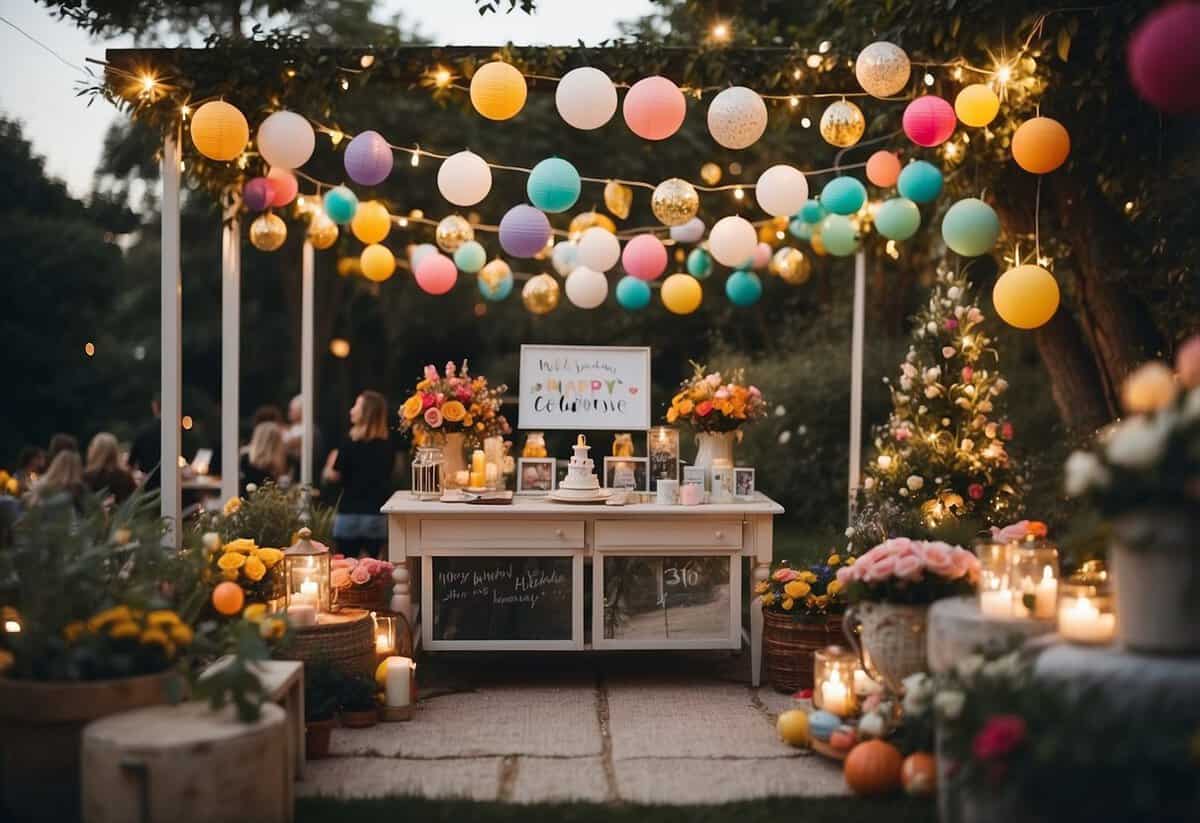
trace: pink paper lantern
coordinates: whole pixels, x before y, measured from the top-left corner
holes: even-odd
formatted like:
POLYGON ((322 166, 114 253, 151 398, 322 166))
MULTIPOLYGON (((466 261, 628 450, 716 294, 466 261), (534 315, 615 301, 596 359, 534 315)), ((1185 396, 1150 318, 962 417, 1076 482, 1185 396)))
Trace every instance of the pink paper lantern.
POLYGON ((267 175, 267 179, 274 193, 270 206, 281 207, 288 205, 296 198, 298 191, 298 180, 291 171, 280 168, 272 168, 267 175))
POLYGON ((1200 6, 1193 3, 1178 3, 1164 6, 1146 17, 1129 41, 1128 67, 1132 83, 1139 96, 1155 107, 1167 113, 1179 114, 1200 109, 1200 50, 1196 47, 1200 38, 1200 6))
POLYGON ((243 188, 243 202, 247 210, 255 212, 262 211, 271 206, 275 195, 273 183, 264 177, 256 177, 246 182, 243 188))
POLYGON ((686 114, 686 102, 683 94, 675 83, 665 77, 651 76, 638 81, 627 91, 623 104, 623 116, 630 130, 646 140, 663 140, 674 134, 681 126, 686 114))
POLYGON ((949 139, 956 127, 956 116, 952 105, 942 98, 934 95, 925 95, 912 101, 905 109, 902 122, 905 133, 914 143, 926 147, 937 146, 949 139))
POLYGON ((770 262, 773 252, 771 246, 764 242, 759 242, 756 246, 751 259, 751 268, 758 270, 766 268, 770 262))
POLYGON ((662 242, 653 234, 643 234, 635 237, 626 243, 621 259, 625 271, 630 275, 644 281, 653 281, 662 275, 666 268, 668 260, 667 252, 662 242))
POLYGON ((450 258, 440 253, 432 253, 424 256, 416 268, 414 273, 417 284, 424 291, 433 295, 442 295, 450 291, 455 285, 457 278, 457 268, 450 258))

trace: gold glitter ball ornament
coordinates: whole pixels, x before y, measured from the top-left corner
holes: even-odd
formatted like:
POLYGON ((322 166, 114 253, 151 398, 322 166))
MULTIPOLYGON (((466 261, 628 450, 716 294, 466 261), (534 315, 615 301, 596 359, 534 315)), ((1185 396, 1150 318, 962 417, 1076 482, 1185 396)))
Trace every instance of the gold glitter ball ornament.
POLYGON ((262 251, 275 251, 283 245, 287 236, 287 227, 283 220, 273 213, 267 213, 259 216, 252 223, 249 230, 249 238, 252 245, 262 251))
POLYGON ((606 208, 619 219, 626 220, 630 211, 633 196, 632 191, 629 187, 614 181, 609 181, 606 185, 604 191, 604 200, 606 208))
POLYGON ((768 269, 790 285, 799 285, 805 283, 811 275, 811 262, 804 253, 794 247, 783 247, 774 253, 768 269))
POLYGON ((722 170, 720 166, 713 162, 707 162, 701 167, 700 172, 701 178, 706 185, 715 185, 719 183, 722 177, 722 170))
POLYGON ((535 276, 526 282, 522 290, 522 301, 527 310, 536 315, 546 315, 552 311, 558 306, 560 299, 560 287, 558 281, 548 274, 543 273, 535 276))
POLYGON ((909 81, 911 69, 910 61, 904 50, 894 44, 884 41, 877 41, 866 46, 859 54, 855 62, 855 75, 861 87, 874 97, 883 98, 894 96, 903 90, 909 81))
POLYGON ((616 229, 615 223, 607 216, 598 212, 591 211, 578 214, 571 221, 568 229, 569 239, 576 240, 588 229, 597 226, 604 228, 609 231, 615 233, 616 229))
POLYGON ((502 259, 496 258, 487 263, 479 272, 477 276, 491 291, 495 291, 505 280, 513 278, 510 266, 502 259))
POLYGON ((677 178, 670 178, 659 184, 652 193, 651 204, 652 212, 659 221, 669 227, 679 226, 691 220, 699 210, 699 197, 694 187, 687 181, 677 178))
POLYGON ((449 215, 441 220, 436 227, 435 237, 438 247, 444 251, 451 254, 455 251, 464 243, 474 239, 474 229, 465 218, 459 215, 449 215))
POLYGON ((320 250, 328 249, 337 241, 339 233, 338 226, 322 212, 315 212, 306 231, 306 237, 315 249, 320 250))
POLYGON ((830 144, 842 148, 853 146, 861 139, 866 127, 865 118, 860 108, 854 103, 844 100, 838 100, 829 105, 822 115, 819 126, 822 137, 830 144))

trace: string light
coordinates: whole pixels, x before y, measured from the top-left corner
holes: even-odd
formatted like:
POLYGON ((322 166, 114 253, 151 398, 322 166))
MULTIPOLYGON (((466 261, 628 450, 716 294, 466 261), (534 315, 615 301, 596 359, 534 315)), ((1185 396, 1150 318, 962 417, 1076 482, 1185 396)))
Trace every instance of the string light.
POLYGON ((803 74, 802 69, 798 68, 793 70, 792 76, 793 80, 800 80, 803 74))
POLYGON ((1000 63, 994 73, 996 79, 1001 85, 1005 85, 1012 79, 1012 68, 1010 64, 1000 63))
POLYGON ((1130 214, 1134 209, 1135 205, 1133 201, 1127 201, 1124 205, 1124 210, 1126 214, 1130 214))
POLYGON ((739 187, 734 189, 733 194, 734 198, 740 201, 744 199, 745 195, 744 189, 739 187))
POLYGON ((144 74, 139 78, 143 94, 151 94, 155 89, 157 84, 157 80, 155 76, 151 74, 144 74))
POLYGON ((959 147, 956 143, 950 142, 946 142, 944 149, 944 154, 947 159, 951 160, 957 158, 959 151, 959 147))
POLYGON ((824 40, 819 43, 818 47, 818 51, 821 55, 829 52, 832 45, 830 40, 824 40))
POLYGON ((439 88, 446 88, 453 81, 453 76, 449 69, 440 66, 433 72, 433 77, 434 85, 439 88))
POLYGON ((191 113, 191 109, 189 105, 183 104, 180 108, 180 115, 182 119, 186 119, 191 113))
POLYGON ((349 356, 351 349, 350 342, 342 338, 332 338, 329 347, 331 355, 339 359, 344 359, 349 356))
POLYGON ((7 619, 4 623, 4 628, 6 633, 15 634, 21 632, 21 624, 16 619, 7 619))
POLYGON ((721 43, 728 42, 731 37, 731 27, 727 22, 719 21, 713 25, 710 31, 710 37, 715 42, 721 43))
POLYGON ((801 126, 806 129, 811 127, 812 123, 811 119, 806 116, 801 119, 801 126))
POLYGON ((789 101, 790 107, 794 108, 798 107, 800 102, 799 98, 795 96, 792 96, 789 101))
POLYGON ((925 72, 923 79, 924 84, 928 87, 934 86, 935 79, 931 73, 925 72))
POLYGON ((374 64, 375 60, 375 56, 367 54, 369 55, 363 55, 360 59, 360 66, 364 69, 370 68, 374 64))
POLYGON ((348 79, 344 78, 340 80, 340 86, 343 91, 347 91, 350 85, 348 79))
POLYGON ((894 260, 899 259, 900 253, 897 244, 895 240, 888 240, 885 249, 886 252, 889 257, 894 260))
POLYGON ((190 431, 193 427, 193 418, 189 415, 185 415, 182 417, 181 424, 182 428, 186 431, 190 431))
POLYGON ((418 146, 413 152, 411 156, 411 167, 418 167, 420 162, 420 150, 418 146))
POLYGON ((402 216, 397 219, 397 225, 402 228, 406 228, 409 224, 408 218, 402 216))
POLYGON ((95 346, 93 342, 89 341, 85 343, 84 350, 86 357, 93 357, 95 353, 95 346))
POLYGON ((822 57, 818 54, 810 54, 806 60, 807 66, 814 69, 818 68, 823 63, 822 57))

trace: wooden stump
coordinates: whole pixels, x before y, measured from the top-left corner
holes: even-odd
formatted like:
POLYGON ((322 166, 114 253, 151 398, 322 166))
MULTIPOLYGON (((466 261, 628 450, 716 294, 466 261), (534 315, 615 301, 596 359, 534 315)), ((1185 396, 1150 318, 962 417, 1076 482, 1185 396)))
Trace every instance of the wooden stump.
POLYGON ((261 823, 284 823, 291 820, 293 769, 286 737, 285 711, 274 704, 263 704, 260 719, 251 725, 239 722, 232 706, 214 713, 205 703, 191 702, 173 706, 160 706, 114 715, 92 723, 84 731, 82 749, 82 784, 84 823, 129 823, 133 821, 168 821, 172 823, 221 823, 251 820, 261 823))
POLYGON ((279 659, 296 660, 310 665, 320 662, 327 662, 348 675, 373 676, 375 668, 375 650, 374 623, 367 611, 356 609, 344 609, 337 613, 322 613, 316 626, 294 627, 292 640, 287 647, 274 655, 279 659))

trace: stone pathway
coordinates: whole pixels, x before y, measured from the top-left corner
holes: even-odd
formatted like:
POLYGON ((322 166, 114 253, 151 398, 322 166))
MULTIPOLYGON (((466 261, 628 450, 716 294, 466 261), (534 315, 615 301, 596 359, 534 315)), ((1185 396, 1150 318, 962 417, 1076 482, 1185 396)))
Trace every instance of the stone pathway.
POLYGON ((305 782, 298 784, 300 794, 351 797, 407 795, 521 803, 576 801, 604 803, 707 804, 777 795, 827 796, 847 793, 837 764, 779 742, 774 729, 775 716, 795 701, 768 688, 750 689, 746 659, 721 653, 651 653, 637 654, 427 655, 419 665, 422 698, 414 721, 379 725, 365 730, 335 730, 330 759, 310 762, 305 782))

